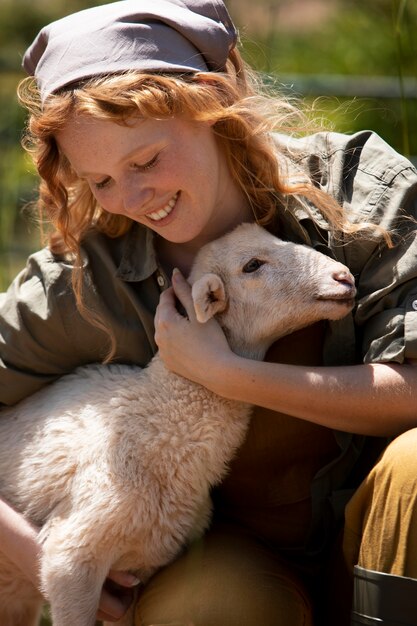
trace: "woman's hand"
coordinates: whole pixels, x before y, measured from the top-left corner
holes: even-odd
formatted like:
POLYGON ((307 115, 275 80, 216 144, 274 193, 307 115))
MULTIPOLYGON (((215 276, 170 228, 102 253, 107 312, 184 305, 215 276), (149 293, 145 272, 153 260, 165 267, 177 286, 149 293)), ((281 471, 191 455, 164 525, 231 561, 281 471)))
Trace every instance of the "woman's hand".
POLYGON ((97 620, 104 620, 110 622, 117 622, 123 617, 133 600, 133 588, 141 583, 134 575, 127 572, 111 570, 108 575, 101 594, 97 616, 97 620))
POLYGON ((155 339, 162 359, 167 367, 172 371, 216 391, 218 366, 234 356, 227 342, 225 335, 216 320, 212 319, 203 324, 197 321, 189 284, 179 272, 175 271, 172 278, 173 287, 162 292, 155 318, 155 339), (177 311, 175 303, 175 295, 184 307, 187 317, 183 316, 177 311))

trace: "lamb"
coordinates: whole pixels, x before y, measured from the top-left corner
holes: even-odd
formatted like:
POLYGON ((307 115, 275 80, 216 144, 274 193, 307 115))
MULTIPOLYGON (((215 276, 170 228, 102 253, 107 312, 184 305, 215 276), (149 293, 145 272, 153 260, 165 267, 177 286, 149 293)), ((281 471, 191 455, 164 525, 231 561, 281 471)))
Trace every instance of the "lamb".
MULTIPOLYGON (((210 488, 221 481, 227 470, 227 465, 244 438, 250 417, 251 406, 219 397, 208 390, 167 370, 157 354, 146 368, 116 364, 83 366, 17 405, 3 410, 0 419, 0 495, 40 528, 44 551, 41 566, 44 596, 49 600, 54 626, 94 626, 100 592, 109 568, 133 571, 144 582, 158 569, 170 561, 189 540, 205 531, 210 521, 210 488)), ((262 360, 268 347, 278 338, 321 319, 339 320, 352 309, 355 293, 354 280, 345 266, 310 248, 278 239, 256 224, 244 224, 200 250, 189 278, 197 319, 202 323, 216 315, 233 350, 243 356, 262 360)), ((44 599, 5 556, 0 553, 0 625, 5 626, 37 626, 44 599)), ((131 610, 120 624, 127 626, 134 622, 131 610)))

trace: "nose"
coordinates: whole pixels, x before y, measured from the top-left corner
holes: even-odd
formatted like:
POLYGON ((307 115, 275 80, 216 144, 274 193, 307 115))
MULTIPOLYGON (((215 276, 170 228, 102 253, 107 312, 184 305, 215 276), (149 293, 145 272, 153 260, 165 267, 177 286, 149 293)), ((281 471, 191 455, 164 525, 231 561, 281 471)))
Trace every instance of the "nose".
POLYGON ((347 268, 343 266, 340 266, 334 270, 332 274, 333 279, 338 282, 346 284, 348 286, 355 287, 355 282, 353 276, 347 268))

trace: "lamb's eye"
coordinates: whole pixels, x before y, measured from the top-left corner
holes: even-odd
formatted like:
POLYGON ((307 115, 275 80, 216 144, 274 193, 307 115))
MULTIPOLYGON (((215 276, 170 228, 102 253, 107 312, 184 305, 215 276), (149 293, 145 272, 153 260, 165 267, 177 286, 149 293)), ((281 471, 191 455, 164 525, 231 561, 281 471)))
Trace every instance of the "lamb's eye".
POLYGON ((258 270, 265 262, 257 258, 253 258, 250 260, 243 266, 242 271, 245 273, 252 273, 258 270))

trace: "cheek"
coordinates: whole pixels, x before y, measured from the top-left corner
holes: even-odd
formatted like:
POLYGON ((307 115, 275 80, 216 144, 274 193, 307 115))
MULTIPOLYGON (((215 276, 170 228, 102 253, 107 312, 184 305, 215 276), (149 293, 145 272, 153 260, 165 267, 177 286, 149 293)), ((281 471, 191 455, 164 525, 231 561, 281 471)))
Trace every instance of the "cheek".
POLYGON ((171 153, 167 168, 173 178, 183 181, 183 185, 200 188, 201 187, 206 188, 216 186, 217 169, 216 168, 216 156, 213 152, 213 146, 203 139, 201 142, 195 141, 192 147, 178 145, 176 149, 171 153))
POLYGON ((115 193, 110 191, 98 190, 94 190, 90 188, 90 190, 98 205, 108 213, 117 214, 121 214, 122 212, 119 199, 115 193))

